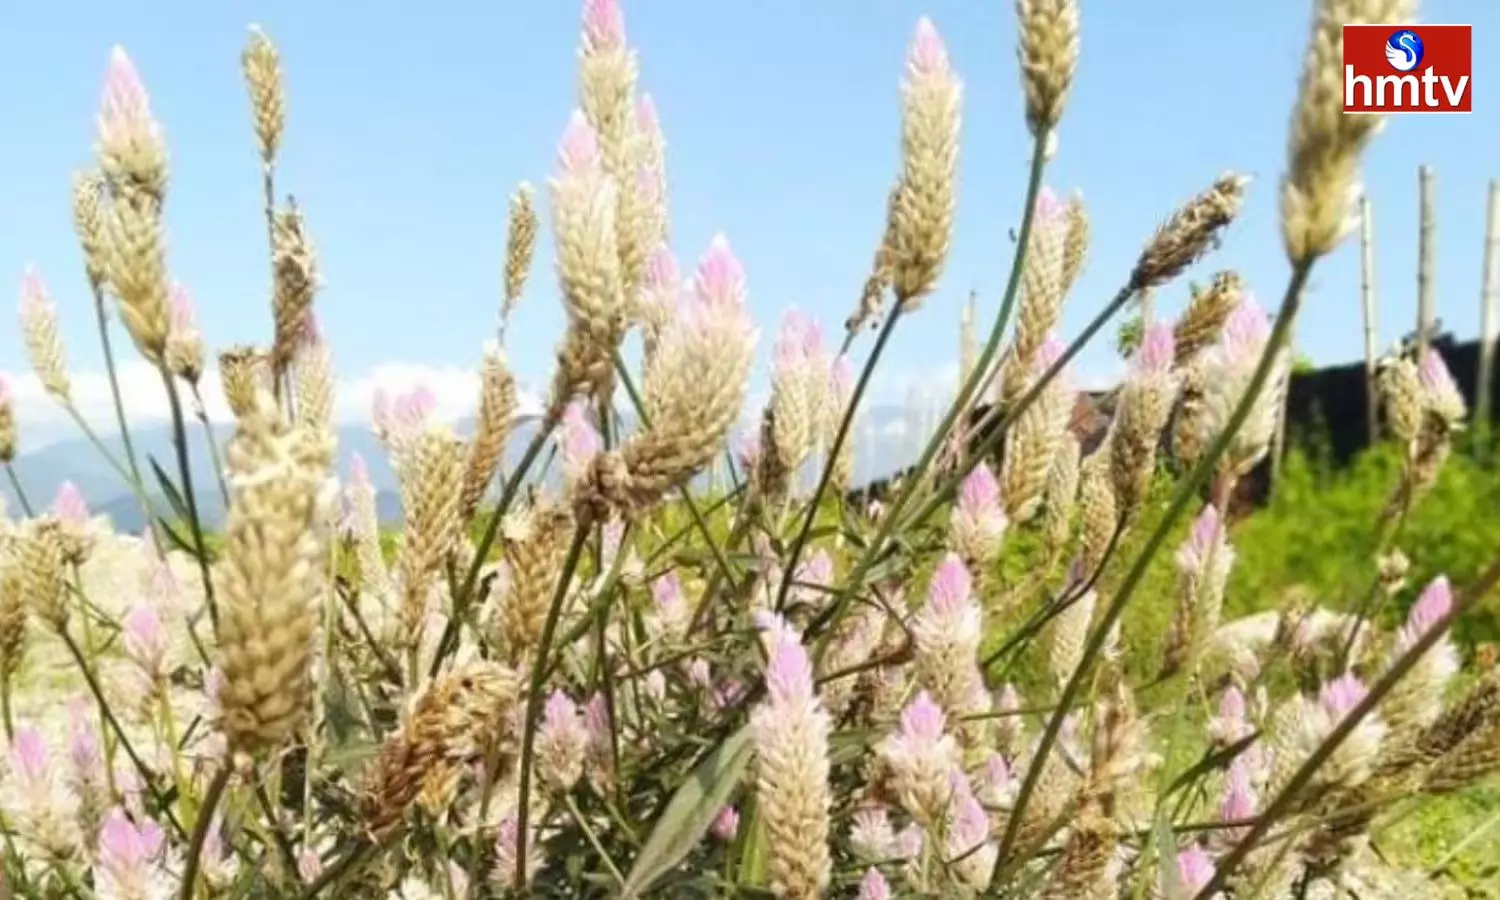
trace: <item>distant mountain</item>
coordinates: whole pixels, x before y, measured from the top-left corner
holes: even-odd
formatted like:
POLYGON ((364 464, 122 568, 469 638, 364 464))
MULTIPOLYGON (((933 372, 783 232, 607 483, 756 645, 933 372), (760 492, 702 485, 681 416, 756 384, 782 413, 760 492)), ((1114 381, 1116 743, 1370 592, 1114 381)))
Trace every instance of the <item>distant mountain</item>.
MULTIPOLYGON (((61 441, 23 455, 14 462, 15 472, 33 506, 48 506, 61 483, 69 480, 79 487, 94 513, 108 515, 119 531, 141 531, 146 523, 138 502, 126 481, 87 439, 61 441)), ((886 405, 870 408, 856 434, 856 480, 874 479, 912 463, 918 451, 915 441, 916 430, 929 428, 937 422, 934 414, 919 415, 907 407, 886 405)), ((382 445, 366 425, 348 425, 337 428, 338 470, 346 473, 355 454, 364 457, 377 493, 377 512, 382 522, 397 523, 401 517, 396 478, 382 445)), ((132 431, 132 441, 149 494, 159 509, 168 508, 151 464, 154 460, 176 486, 180 480, 170 426, 155 426, 132 431)), ((189 433, 190 471, 201 518, 211 527, 220 525, 224 510, 203 428, 195 422, 189 433)), ((536 432, 537 423, 531 419, 515 425, 506 454, 506 469, 516 464, 536 432)), ((114 436, 102 439, 112 456, 124 463, 123 441, 114 436)), ((221 449, 233 432, 232 425, 216 425, 212 432, 221 449)), ((8 483, 0 489, 13 512, 20 508, 8 483)), ((460 434, 470 434, 474 423, 470 419, 454 425, 460 434)), ((549 482, 560 478, 560 467, 554 463, 547 472, 549 482)), ((810 485, 818 473, 810 471, 801 473, 810 485)), ((632 421, 625 422, 626 434, 635 427, 632 421)))

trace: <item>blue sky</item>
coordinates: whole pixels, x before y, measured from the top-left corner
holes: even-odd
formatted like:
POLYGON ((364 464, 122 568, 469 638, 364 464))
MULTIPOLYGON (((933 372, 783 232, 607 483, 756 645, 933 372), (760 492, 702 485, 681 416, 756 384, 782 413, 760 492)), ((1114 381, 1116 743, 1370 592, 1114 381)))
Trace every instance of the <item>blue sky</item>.
MULTIPOLYGON (((507 196, 521 179, 543 183, 576 93, 577 2, 483 4, 367 2, 359 6, 286 2, 178 3, 10 3, 0 16, 8 41, 0 62, 0 120, 6 124, 0 181, 0 274, 17 284, 25 262, 39 265, 60 304, 75 369, 98 369, 99 357, 66 202, 70 169, 89 161, 99 84, 111 44, 122 43, 141 69, 169 143, 173 172, 168 209, 173 272, 194 291, 211 345, 267 336, 267 267, 257 165, 238 60, 249 22, 261 22, 282 50, 288 83, 288 124, 279 185, 304 207, 327 282, 318 304, 342 376, 354 378, 384 363, 471 368, 496 318, 507 196)), ((656 97, 667 134, 675 250, 692 260, 721 229, 745 262, 765 359, 778 313, 791 304, 813 311, 836 338, 868 268, 897 154, 897 87, 905 46, 920 14, 933 17, 966 84, 960 194, 954 250, 939 294, 902 325, 879 384, 887 395, 952 368, 961 301, 975 287, 987 322, 1005 279, 1029 151, 1018 88, 1013 3, 966 0, 715 3, 624 0, 630 40, 640 51, 642 85, 656 97)), ((1305 0, 1134 0, 1122 3, 1083 2, 1083 56, 1048 181, 1060 190, 1083 189, 1094 225, 1095 247, 1064 321, 1075 332, 1116 289, 1150 230, 1175 206, 1229 167, 1258 177, 1244 215, 1207 269, 1238 267, 1268 306, 1278 299, 1286 274, 1276 224, 1276 186, 1311 4, 1305 0)), ((1430 0, 1423 19, 1475 25, 1474 114, 1395 119, 1371 147, 1364 170, 1375 208, 1382 346, 1409 330, 1415 318, 1416 166, 1435 165, 1438 185, 1437 299, 1441 319, 1466 339, 1476 334, 1485 183, 1498 174, 1497 58, 1484 52, 1500 25, 1500 6, 1487 0, 1430 0)), ((1350 243, 1315 271, 1299 347, 1321 363, 1360 355, 1357 247, 1350 243)), ((562 320, 551 273, 549 234, 507 347, 519 375, 535 384, 546 378, 562 320)), ((0 327, 0 371, 24 371, 19 335, 0 327)), ((1114 371, 1112 353, 1100 346, 1081 365, 1094 378, 1114 371)), ((1187 292, 1185 281, 1160 294, 1159 309, 1175 314, 1187 292)))

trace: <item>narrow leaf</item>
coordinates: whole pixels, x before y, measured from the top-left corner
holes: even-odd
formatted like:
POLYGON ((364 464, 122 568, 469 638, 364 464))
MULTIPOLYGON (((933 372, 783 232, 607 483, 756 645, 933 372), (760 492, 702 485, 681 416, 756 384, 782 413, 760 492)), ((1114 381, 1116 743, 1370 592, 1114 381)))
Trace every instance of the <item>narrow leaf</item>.
POLYGON ((182 494, 162 467, 153 456, 148 455, 148 461, 157 480, 169 504, 179 519, 185 522, 191 522, 191 517, 182 494))
POLYGON ((657 822, 628 875, 621 896, 626 900, 642 896, 654 881, 677 865, 701 840, 725 803, 738 785, 751 756, 750 730, 747 724, 732 735, 698 764, 675 793, 657 822))

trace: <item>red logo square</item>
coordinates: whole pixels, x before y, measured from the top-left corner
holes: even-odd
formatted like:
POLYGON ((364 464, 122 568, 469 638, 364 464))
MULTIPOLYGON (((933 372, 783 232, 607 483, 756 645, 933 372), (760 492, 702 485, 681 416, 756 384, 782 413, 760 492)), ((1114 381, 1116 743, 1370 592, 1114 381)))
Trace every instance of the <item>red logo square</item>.
POLYGON ((1472 25, 1422 25, 1376 24, 1343 26, 1344 109, 1345 113, 1472 112, 1472 25))

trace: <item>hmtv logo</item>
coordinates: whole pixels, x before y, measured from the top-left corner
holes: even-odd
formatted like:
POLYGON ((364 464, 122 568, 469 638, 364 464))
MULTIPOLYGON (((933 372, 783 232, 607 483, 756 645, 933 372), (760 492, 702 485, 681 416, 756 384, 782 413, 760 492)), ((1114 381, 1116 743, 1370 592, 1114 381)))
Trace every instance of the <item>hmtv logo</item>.
POLYGON ((1472 25, 1343 25, 1344 109, 1346 113, 1472 112, 1472 25))

